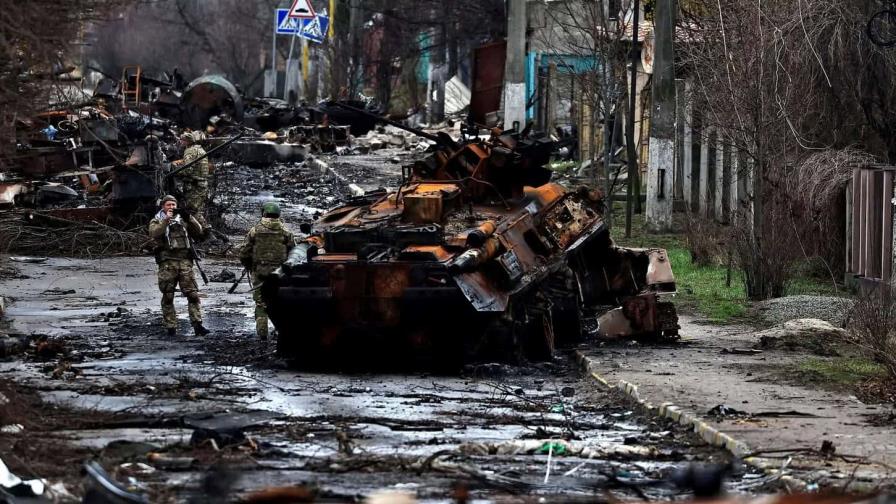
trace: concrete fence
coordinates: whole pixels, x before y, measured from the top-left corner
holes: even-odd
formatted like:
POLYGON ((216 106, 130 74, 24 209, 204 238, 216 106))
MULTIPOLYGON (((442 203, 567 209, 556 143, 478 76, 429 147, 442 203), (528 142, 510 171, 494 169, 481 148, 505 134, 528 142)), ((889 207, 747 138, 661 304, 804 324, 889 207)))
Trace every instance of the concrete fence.
POLYGON ((676 137, 677 148, 674 195, 679 202, 677 209, 691 212, 724 223, 729 223, 733 214, 740 209, 749 210, 750 199, 748 191, 752 169, 749 161, 745 155, 724 139, 731 137, 714 128, 702 126, 701 111, 694 109, 688 97, 690 93, 689 85, 681 81, 678 85, 676 137))

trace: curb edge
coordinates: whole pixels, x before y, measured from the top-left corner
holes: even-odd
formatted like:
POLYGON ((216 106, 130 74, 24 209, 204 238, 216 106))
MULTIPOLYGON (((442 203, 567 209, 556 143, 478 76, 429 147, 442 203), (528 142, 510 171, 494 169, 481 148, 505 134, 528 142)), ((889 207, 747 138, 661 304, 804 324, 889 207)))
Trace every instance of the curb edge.
POLYGON ((752 451, 746 443, 713 427, 701 418, 693 414, 686 412, 671 402, 664 402, 657 406, 641 398, 636 384, 620 379, 614 387, 608 380, 598 372, 596 363, 580 350, 575 350, 575 358, 580 368, 586 373, 607 389, 617 391, 633 402, 645 413, 652 416, 669 419, 683 426, 691 427, 694 433, 702 440, 709 445, 723 448, 734 456, 740 459, 745 463, 762 471, 767 475, 778 475, 789 491, 808 491, 809 484, 801 479, 785 474, 778 464, 774 464, 768 460, 761 457, 742 457, 752 451))

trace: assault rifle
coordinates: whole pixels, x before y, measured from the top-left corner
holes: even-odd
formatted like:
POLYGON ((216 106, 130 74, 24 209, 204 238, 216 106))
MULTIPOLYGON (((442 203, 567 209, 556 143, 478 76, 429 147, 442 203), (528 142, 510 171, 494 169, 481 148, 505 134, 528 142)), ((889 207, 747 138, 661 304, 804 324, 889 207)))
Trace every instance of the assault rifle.
MULTIPOLYGON (((232 294, 236 289, 242 280, 247 276, 248 270, 247 268, 244 268, 241 275, 232 285, 228 290, 228 294, 232 294)), ((251 289, 251 279, 250 277, 249 283, 251 289)))
POLYGON ((201 258, 190 241, 189 252, 190 250, 190 256, 198 270, 203 281, 206 286, 209 282, 208 278, 201 266, 201 258))

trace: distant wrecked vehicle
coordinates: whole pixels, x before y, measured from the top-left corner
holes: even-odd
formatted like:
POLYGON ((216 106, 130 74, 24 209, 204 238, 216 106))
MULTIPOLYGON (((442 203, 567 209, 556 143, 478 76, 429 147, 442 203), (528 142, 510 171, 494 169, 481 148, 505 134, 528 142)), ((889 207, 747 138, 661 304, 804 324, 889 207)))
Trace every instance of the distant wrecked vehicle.
POLYGON ((599 333, 606 337, 628 336, 677 337, 678 326, 675 308, 664 296, 675 292, 675 281, 664 249, 629 249, 614 246, 603 218, 604 198, 601 192, 584 187, 569 189, 551 181, 551 171, 545 168, 554 145, 551 140, 495 130, 488 139, 476 137, 458 143, 444 134, 437 136, 416 132, 437 143, 435 153, 407 168, 398 191, 366 194, 320 216, 279 270, 261 287, 270 317, 278 331, 278 354, 309 363, 386 350, 394 354, 446 363, 549 358, 558 346, 578 342, 583 334, 583 312, 599 313, 599 333))

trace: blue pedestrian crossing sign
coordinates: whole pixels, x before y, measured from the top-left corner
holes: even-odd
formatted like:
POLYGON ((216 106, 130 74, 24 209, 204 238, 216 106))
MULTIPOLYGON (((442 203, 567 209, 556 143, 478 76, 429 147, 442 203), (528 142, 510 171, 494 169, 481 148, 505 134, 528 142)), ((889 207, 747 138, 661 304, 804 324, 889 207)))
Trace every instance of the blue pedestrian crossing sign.
POLYGON ((283 35, 296 35, 318 43, 322 43, 326 37, 329 21, 328 16, 318 15, 310 19, 305 19, 289 17, 290 9, 276 9, 276 33, 283 35))

